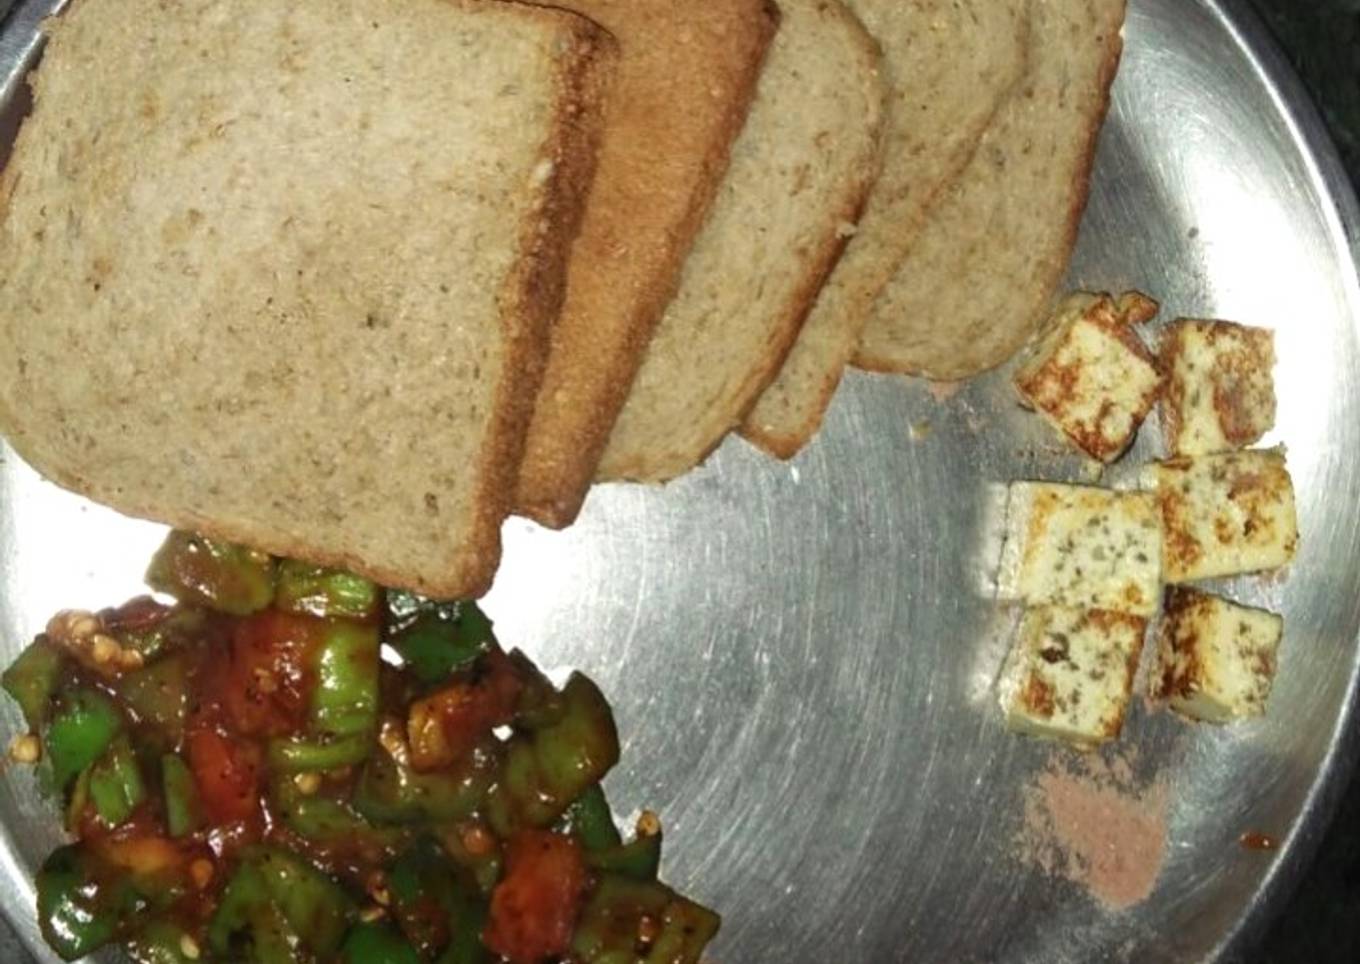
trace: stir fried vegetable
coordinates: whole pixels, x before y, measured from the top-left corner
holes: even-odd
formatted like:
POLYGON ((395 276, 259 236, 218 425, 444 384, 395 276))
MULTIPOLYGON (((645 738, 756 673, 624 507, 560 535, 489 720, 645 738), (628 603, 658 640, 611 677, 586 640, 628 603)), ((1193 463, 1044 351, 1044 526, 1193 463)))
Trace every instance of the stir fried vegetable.
POLYGON ((272 557, 224 542, 179 532, 171 534, 149 568, 148 582, 179 601, 169 606, 145 596, 113 610, 60 613, 0 678, 41 744, 44 772, 76 841, 53 852, 37 876, 39 924, 53 950, 70 961, 116 942, 143 964, 213 961, 392 964, 696 964, 718 925, 717 916, 657 883, 662 837, 656 818, 645 811, 633 840, 623 840, 599 782, 618 760, 619 742, 611 712, 597 686, 577 673, 559 690, 522 653, 502 651, 484 614, 471 602, 436 602, 379 587, 350 573, 272 557))
POLYGON ((209 944, 213 951, 230 960, 252 959, 290 961, 302 958, 328 960, 338 951, 356 911, 352 900, 338 884, 297 856, 276 847, 252 846, 243 851, 240 865, 228 883, 208 929, 209 944))
POLYGON ((59 695, 56 709, 46 734, 46 752, 52 763, 55 781, 58 787, 64 787, 103 754, 123 727, 122 717, 111 699, 95 689, 78 685, 59 695))
POLYGON ((674 961, 697 961, 703 949, 716 933, 720 922, 716 914, 676 894, 660 883, 635 881, 621 876, 605 874, 600 877, 577 923, 571 948, 581 964, 670 964, 674 961))
POLYGON ((76 844, 60 848, 51 854, 40 870, 36 880, 39 923, 45 938, 57 953, 67 960, 79 958, 103 946, 134 922, 146 905, 129 880, 95 856, 88 848, 76 844))
POLYGON ((579 843, 571 836, 540 830, 522 830, 508 842, 505 876, 492 895, 491 922, 484 935, 485 942, 491 950, 514 961, 535 961, 562 956, 570 947, 573 927, 586 886, 586 868, 579 843))
POLYGON ((266 554, 240 546, 194 534, 178 531, 171 534, 152 560, 146 575, 147 583, 153 588, 173 596, 182 602, 205 607, 234 615, 245 615, 265 608, 273 601, 275 590, 275 561, 266 554))
POLYGON ((375 923, 361 922, 351 929, 342 948, 341 958, 342 964, 420 964, 425 959, 392 927, 375 923))
POLYGON ((441 960, 466 958, 472 949, 479 949, 486 915, 486 908, 480 892, 447 860, 433 841, 424 838, 400 857, 389 869, 386 875, 393 919, 407 940, 422 956, 441 960))
POLYGON ((324 568, 293 560, 284 560, 279 564, 275 605, 285 611, 323 617, 343 617, 368 620, 376 617, 381 600, 381 589, 374 583, 342 570, 324 568))
POLYGON ((162 787, 164 800, 166 827, 171 837, 183 837, 199 829, 204 821, 198 787, 187 764, 177 754, 167 754, 161 758, 162 787))
POLYGON ((121 825, 130 818, 135 808, 146 799, 146 788, 130 743, 125 736, 119 736, 110 745, 101 759, 92 766, 89 781, 89 794, 101 819, 110 827, 121 825))
POLYGON ((407 593, 393 593, 389 598, 389 609, 392 614, 390 643, 400 655, 411 673, 425 684, 438 684, 494 647, 495 643, 490 622, 473 603, 433 603, 407 593))
POLYGON ((3 688, 19 705, 28 726, 34 730, 46 722, 62 671, 63 655, 41 635, 22 652, 0 678, 3 688))
POLYGON ((392 741, 396 754, 385 746, 370 756, 363 765, 354 793, 353 802, 358 811, 372 820, 394 823, 443 822, 463 819, 474 813, 483 803, 499 772, 495 746, 489 742, 483 751, 470 754, 456 765, 437 772, 419 773, 410 767, 408 753, 392 741))
POLYGON ((147 724, 145 731, 147 738, 167 747, 174 747, 182 738, 187 713, 189 692, 187 676, 189 661, 184 653, 173 653, 139 670, 123 674, 117 682, 117 693, 134 718, 147 724))
POLYGON ((597 783, 619 759, 619 743, 612 715, 600 691, 588 678, 574 673, 563 690, 563 705, 560 717, 540 728, 516 733, 509 741, 501 779, 487 801, 488 816, 497 832, 507 836, 520 826, 547 827, 560 817, 577 797, 597 783))

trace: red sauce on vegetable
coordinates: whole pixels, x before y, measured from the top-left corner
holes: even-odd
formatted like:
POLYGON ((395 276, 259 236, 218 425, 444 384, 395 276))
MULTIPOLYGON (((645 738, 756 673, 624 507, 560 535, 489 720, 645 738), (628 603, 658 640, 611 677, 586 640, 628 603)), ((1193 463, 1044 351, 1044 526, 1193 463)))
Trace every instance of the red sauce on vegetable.
POLYGON ((294 563, 176 532, 151 566, 152 585, 182 599, 173 607, 146 596, 98 613, 62 613, 5 674, 4 687, 19 701, 61 777, 65 819, 77 842, 55 851, 37 877, 41 928, 66 958, 81 957, 112 941, 133 944, 139 959, 177 959, 191 944, 198 959, 243 961, 267 945, 312 959, 353 964, 387 942, 434 960, 457 942, 479 944, 508 964, 545 964, 568 956, 580 926, 600 944, 591 954, 630 954, 641 920, 654 927, 661 908, 684 920, 667 945, 667 964, 695 964, 717 918, 655 882, 656 850, 629 851, 619 840, 598 782, 619 755, 615 726, 599 689, 579 675, 559 691, 521 655, 500 650, 485 618, 470 604, 440 604, 402 594, 398 599, 350 574, 294 563), (593 894, 616 894, 594 911, 594 924, 584 921, 593 894))

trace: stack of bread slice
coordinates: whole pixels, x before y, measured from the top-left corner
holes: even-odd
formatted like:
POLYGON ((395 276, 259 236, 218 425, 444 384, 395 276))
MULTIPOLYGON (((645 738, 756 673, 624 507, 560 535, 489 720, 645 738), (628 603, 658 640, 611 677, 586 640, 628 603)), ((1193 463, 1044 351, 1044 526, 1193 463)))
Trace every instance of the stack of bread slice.
POLYGON ((56 21, 0 195, 0 433, 47 477, 123 511, 333 565, 441 597, 476 595, 488 588, 499 560, 499 525, 512 512, 558 527, 571 523, 595 480, 669 480, 696 466, 733 430, 783 458, 811 440, 847 364, 958 379, 1002 362, 1038 325, 1070 252, 1119 49, 1124 0, 689 0, 561 0, 548 7, 489 0, 265 0, 242 7, 227 0, 78 0, 56 21))

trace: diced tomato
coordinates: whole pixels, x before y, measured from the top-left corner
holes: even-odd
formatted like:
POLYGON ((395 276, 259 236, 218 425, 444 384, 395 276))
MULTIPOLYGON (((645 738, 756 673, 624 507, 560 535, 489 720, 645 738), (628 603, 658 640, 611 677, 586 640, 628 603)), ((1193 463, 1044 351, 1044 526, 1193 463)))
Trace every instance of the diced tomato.
POLYGON ((509 659, 500 653, 493 652, 486 655, 478 672, 466 679, 461 679, 411 705, 407 725, 412 767, 419 771, 443 769, 463 758, 495 727, 511 722, 523 684, 509 659))
POLYGON ((586 869, 581 849, 573 838, 548 831, 528 830, 516 834, 508 844, 505 876, 492 893, 489 922, 483 936, 486 946, 516 964, 537 964, 546 958, 562 955, 568 950, 575 923, 580 911, 586 885, 586 869))
POLYGON ((189 763, 207 814, 212 824, 219 825, 242 821, 253 823, 260 818, 261 753, 257 745, 249 741, 230 738, 213 728, 203 726, 190 730, 186 739, 189 763))
POLYGON ((265 736, 283 735, 299 729, 304 720, 312 678, 312 655, 320 644, 325 624, 316 618, 267 610, 237 622, 233 633, 230 671, 222 681, 223 691, 218 695, 234 730, 243 734, 265 736))

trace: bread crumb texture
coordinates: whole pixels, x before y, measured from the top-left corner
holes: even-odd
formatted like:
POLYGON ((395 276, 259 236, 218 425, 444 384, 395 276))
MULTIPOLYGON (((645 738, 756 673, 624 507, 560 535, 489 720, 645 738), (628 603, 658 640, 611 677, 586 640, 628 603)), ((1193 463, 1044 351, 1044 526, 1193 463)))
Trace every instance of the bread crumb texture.
POLYGON ((571 15, 506 5, 422 0, 311 0, 303 4, 236 4, 220 0, 79 2, 50 26, 51 40, 34 82, 35 110, 24 126, 3 186, 8 203, 0 243, 0 425, 21 454, 50 478, 122 510, 313 560, 347 565, 381 580, 447 596, 483 591, 497 562, 505 480, 517 447, 502 410, 506 388, 532 372, 531 343, 553 305, 534 300, 544 272, 527 264, 533 239, 553 234, 543 166, 558 159, 572 86, 599 31, 571 15))

